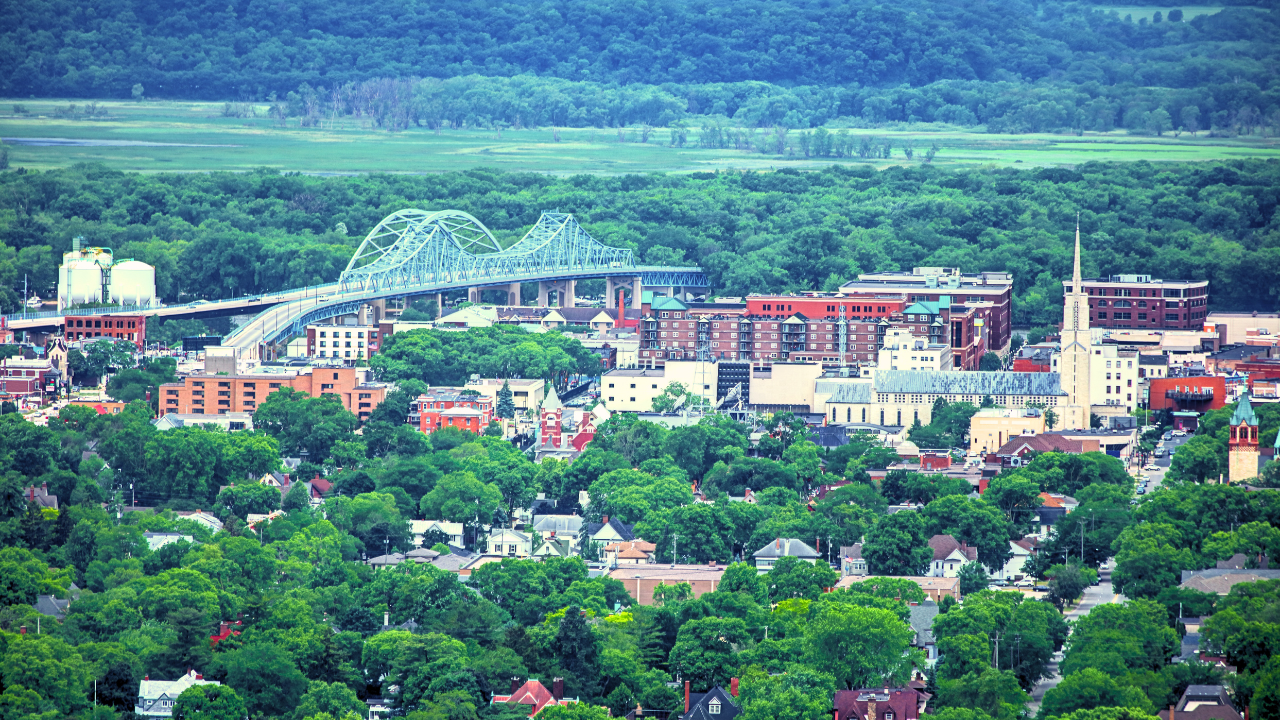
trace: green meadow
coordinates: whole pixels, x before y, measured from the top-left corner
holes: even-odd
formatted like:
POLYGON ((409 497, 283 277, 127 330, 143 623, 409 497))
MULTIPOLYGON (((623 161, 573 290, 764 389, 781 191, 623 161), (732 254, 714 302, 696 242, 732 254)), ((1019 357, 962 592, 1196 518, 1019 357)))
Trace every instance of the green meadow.
POLYGON ((853 135, 892 139, 894 146, 890 159, 821 158, 697 147, 698 131, 693 129, 684 148, 669 147, 669 132, 660 129, 644 144, 633 127, 620 142, 617 129, 559 129, 557 142, 551 128, 491 130, 479 129, 433 131, 422 127, 396 133, 361 126, 351 118, 319 128, 300 128, 295 118, 281 128, 260 105, 258 118, 223 118, 221 103, 100 102, 107 115, 83 116, 84 102, 76 102, 76 115, 64 113, 71 101, 16 101, 25 113, 14 112, 15 100, 0 101, 0 136, 9 145, 11 168, 47 169, 94 161, 119 170, 144 172, 242 170, 260 167, 308 173, 430 173, 484 166, 507 170, 561 174, 592 173, 679 172, 821 166, 836 162, 882 166, 922 162, 925 151, 936 144, 935 164, 951 166, 1067 166, 1095 160, 1195 161, 1280 156, 1280 141, 1272 138, 1232 138, 1135 136, 1122 133, 1071 135, 1003 135, 961 130, 849 130, 853 135), (902 151, 908 143, 916 150, 912 161, 902 151))

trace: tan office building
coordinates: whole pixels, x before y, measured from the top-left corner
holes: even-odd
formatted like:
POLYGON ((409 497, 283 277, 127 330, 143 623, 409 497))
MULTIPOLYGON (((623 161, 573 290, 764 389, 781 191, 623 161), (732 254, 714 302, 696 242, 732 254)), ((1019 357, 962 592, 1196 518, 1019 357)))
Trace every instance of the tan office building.
POLYGON ((989 408, 980 410, 971 418, 970 435, 970 451, 986 454, 995 452, 1009 440, 1026 434, 1039 435, 1046 431, 1045 415, 1041 410, 1033 408, 989 408))

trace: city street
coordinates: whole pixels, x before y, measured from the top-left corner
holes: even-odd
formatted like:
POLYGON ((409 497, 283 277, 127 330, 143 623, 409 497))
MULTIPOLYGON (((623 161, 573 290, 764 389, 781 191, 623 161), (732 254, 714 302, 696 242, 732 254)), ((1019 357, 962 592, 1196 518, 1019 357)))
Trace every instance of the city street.
MULTIPOLYGON (((1065 618, 1070 622, 1085 616, 1096 606, 1111 603, 1121 603, 1125 599, 1113 591, 1110 579, 1110 563, 1100 568, 1101 584, 1087 588, 1079 605, 1065 613, 1065 618)), ((1038 711, 1045 693, 1057 685, 1062 678, 1058 674, 1058 666, 1063 654, 1059 652, 1048 666, 1051 676, 1041 681, 1032 691, 1032 700, 1028 707, 1032 716, 1038 711)))

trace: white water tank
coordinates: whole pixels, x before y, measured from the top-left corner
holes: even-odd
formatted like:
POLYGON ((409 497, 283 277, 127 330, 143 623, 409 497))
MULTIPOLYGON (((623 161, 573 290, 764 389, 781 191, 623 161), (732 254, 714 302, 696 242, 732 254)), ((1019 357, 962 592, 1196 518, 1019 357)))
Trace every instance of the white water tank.
POLYGON ((102 267, 94 260, 78 258, 74 259, 66 258, 59 270, 59 303, 62 308, 77 304, 102 301, 102 267))
POLYGON ((151 305, 155 298, 155 272, 154 267, 139 261, 130 259, 115 263, 110 270, 109 288, 110 302, 126 305, 151 305))

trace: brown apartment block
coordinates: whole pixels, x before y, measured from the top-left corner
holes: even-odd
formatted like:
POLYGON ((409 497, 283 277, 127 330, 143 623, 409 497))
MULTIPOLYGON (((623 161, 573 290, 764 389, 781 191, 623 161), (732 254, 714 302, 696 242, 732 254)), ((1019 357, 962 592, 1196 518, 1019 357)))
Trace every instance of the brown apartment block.
POLYGON ((386 395, 387 388, 384 384, 368 383, 365 379, 366 369, 340 368, 315 368, 296 375, 276 374, 192 375, 184 377, 181 382, 160 385, 160 413, 203 414, 225 414, 229 412, 254 412, 270 393, 283 388, 291 388, 314 397, 331 393, 341 399, 344 406, 364 422, 386 395))

